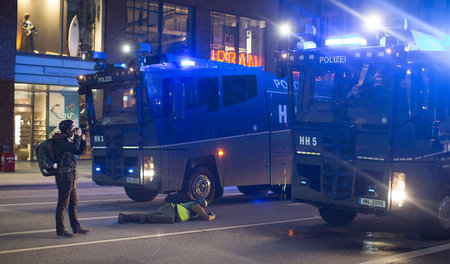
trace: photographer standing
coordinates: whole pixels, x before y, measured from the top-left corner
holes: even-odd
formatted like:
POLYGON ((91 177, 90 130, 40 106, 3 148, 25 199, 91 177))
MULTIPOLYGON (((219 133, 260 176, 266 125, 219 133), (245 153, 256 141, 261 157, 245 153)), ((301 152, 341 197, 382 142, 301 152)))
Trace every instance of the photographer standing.
POLYGON ((58 200, 56 210, 56 232, 58 236, 71 237, 75 234, 85 234, 89 232, 87 229, 83 229, 77 219, 77 206, 78 202, 77 189, 76 160, 74 155, 79 155, 84 152, 86 145, 86 137, 82 132, 80 128, 75 128, 75 123, 71 120, 64 120, 59 125, 60 133, 56 133, 52 138, 53 142, 53 150, 55 161, 58 167, 55 178, 58 191, 58 200), (67 231, 64 226, 64 214, 67 206, 73 234, 67 231))

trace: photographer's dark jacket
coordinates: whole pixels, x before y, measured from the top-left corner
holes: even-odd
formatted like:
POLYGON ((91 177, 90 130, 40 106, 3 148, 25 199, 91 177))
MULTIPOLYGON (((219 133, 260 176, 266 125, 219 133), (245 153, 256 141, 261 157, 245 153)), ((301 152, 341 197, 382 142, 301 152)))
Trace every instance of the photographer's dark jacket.
POLYGON ((86 145, 86 141, 80 139, 82 137, 75 135, 72 141, 65 135, 57 133, 52 137, 53 142, 53 149, 55 161, 58 165, 58 173, 65 173, 73 170, 74 171, 76 167, 76 160, 74 155, 79 155, 83 153, 85 149, 86 145))

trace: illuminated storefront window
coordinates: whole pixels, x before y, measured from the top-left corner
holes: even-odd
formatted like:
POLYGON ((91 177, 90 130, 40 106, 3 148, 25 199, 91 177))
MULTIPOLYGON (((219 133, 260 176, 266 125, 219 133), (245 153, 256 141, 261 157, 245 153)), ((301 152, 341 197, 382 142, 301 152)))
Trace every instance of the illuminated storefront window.
MULTIPOLYGON (((58 126, 61 121, 68 119, 73 120, 77 126, 87 125, 86 105, 83 98, 77 92, 78 87, 45 85, 15 83, 14 131, 14 152, 16 152, 18 160, 35 160, 35 146, 47 138, 51 138, 55 133, 59 132, 58 126)), ((88 157, 90 148, 87 148, 88 152, 81 158, 88 157)))
POLYGON ((127 0, 127 6, 126 29, 126 36, 128 40, 135 40, 148 43, 154 48, 158 45, 158 30, 159 26, 158 11, 159 9, 158 2, 153 1, 133 0, 127 0))
POLYGON ((17 51, 40 54, 71 56, 72 57, 80 57, 82 54, 91 50, 102 51, 103 4, 103 0, 18 0, 17 33, 17 51))
POLYGON ((153 54, 170 53, 174 54, 187 53, 192 54, 194 34, 194 9, 178 5, 155 1, 143 0, 127 0, 126 35, 128 41, 134 41, 145 42, 151 44, 153 49, 153 54))
POLYGON ((264 54, 265 48, 265 30, 266 26, 265 21, 216 12, 212 12, 211 17, 212 23, 211 60, 237 64, 248 66, 265 66, 265 58, 264 54))

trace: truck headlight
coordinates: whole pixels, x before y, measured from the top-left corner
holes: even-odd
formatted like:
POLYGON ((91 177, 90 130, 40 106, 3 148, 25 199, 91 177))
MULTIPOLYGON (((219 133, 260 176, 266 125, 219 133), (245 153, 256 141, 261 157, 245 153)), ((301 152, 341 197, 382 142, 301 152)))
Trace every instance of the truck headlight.
POLYGON ((154 180, 153 179, 155 175, 155 168, 153 160, 153 157, 144 157, 144 171, 143 169, 144 177, 144 181, 145 183, 147 178, 150 182, 154 180))
POLYGON ((394 172, 393 175, 391 187, 391 197, 392 205, 397 207, 399 208, 403 206, 406 199, 406 178, 404 173, 400 172, 394 172))

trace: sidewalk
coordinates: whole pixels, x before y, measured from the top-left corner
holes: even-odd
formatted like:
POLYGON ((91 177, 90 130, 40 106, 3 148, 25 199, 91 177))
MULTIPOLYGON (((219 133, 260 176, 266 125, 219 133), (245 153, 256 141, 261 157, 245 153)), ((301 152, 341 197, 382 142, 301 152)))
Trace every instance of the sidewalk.
MULTIPOLYGON (((20 161, 15 163, 15 172, 0 172, 0 186, 28 185, 46 185, 55 184, 54 176, 44 177, 41 173, 39 169, 38 165, 36 161, 32 162, 26 161, 20 161)), ((91 183, 92 181, 91 177, 92 173, 91 169, 92 165, 92 160, 78 160, 77 163, 77 170, 79 179, 78 183, 87 182, 91 183)))

